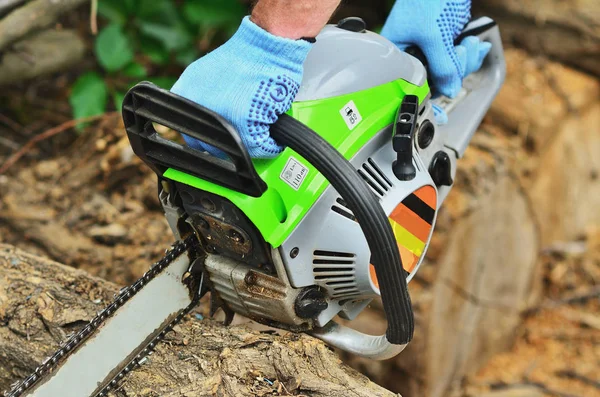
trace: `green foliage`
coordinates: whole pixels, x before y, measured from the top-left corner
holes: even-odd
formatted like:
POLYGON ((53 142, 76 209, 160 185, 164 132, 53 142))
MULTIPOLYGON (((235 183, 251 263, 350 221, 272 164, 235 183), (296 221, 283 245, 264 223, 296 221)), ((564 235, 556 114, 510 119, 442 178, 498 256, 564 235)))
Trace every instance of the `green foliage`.
MULTIPOLYGON (((75 119, 102 114, 105 110, 107 104, 108 90, 101 76, 95 72, 87 72, 79 77, 73 86, 69 100, 71 106, 74 112, 75 119)), ((78 125, 79 130, 83 125, 78 125)))
POLYGON ((128 37, 124 32, 122 26, 115 24, 111 24, 102 30, 99 34, 95 42, 95 50, 98 61, 107 71, 112 72, 119 71, 130 63, 134 57, 134 53, 128 37))
POLYGON ((84 73, 74 82, 69 100, 76 118, 99 114, 105 111, 109 105, 120 110, 125 92, 132 86, 142 80, 147 80, 167 89, 171 88, 184 67, 226 40, 235 32, 247 10, 240 0, 98 0, 101 29, 94 41, 94 53, 99 66, 96 71, 84 73))

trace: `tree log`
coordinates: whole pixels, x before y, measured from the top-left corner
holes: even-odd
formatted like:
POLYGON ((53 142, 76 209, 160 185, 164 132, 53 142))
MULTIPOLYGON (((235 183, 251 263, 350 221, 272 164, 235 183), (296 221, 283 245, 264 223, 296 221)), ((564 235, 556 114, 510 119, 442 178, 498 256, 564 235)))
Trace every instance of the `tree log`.
MULTIPOLYGON (((161 396, 165 397, 214 395, 219 396, 264 396, 287 395, 324 396, 394 396, 394 394, 369 381, 366 377, 342 364, 338 357, 323 343, 309 336, 289 333, 278 335, 257 332, 243 326, 223 327, 220 323, 210 320, 199 321, 192 316, 175 328, 145 363, 126 378, 114 396, 161 396)), ((6 389, 13 382, 31 372, 39 362, 56 349, 66 335, 79 329, 99 310, 111 300, 118 286, 83 272, 22 251, 11 246, 0 244, 0 389, 6 389)))
POLYGON ((596 75, 600 75, 600 3, 596 0, 563 1, 559 0, 487 0, 474 2, 475 13, 481 15, 491 15, 499 24, 504 41, 511 42, 536 54, 541 54, 596 75))
POLYGON ((89 0, 34 0, 13 11, 0 20, 0 50, 4 50, 7 46, 20 40, 32 32, 52 26, 59 16, 88 1, 89 0))
POLYGON ((58 31, 48 30, 36 34, 11 46, 10 50, 5 52, 0 59, 0 85, 12 83, 22 80, 30 79, 38 76, 66 70, 72 65, 80 61, 83 57, 85 49, 83 41, 74 31, 68 30, 58 31))
POLYGON ((18 6, 25 2, 27 0, 0 0, 0 16, 2 16, 11 11, 18 6))

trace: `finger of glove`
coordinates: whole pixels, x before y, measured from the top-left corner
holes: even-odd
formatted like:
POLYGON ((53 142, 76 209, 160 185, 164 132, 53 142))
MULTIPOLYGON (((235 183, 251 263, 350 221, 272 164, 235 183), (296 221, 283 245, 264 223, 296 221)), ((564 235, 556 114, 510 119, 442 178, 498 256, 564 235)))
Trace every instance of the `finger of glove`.
POLYGON ((491 43, 481 41, 478 37, 473 36, 469 36, 464 39, 458 47, 463 47, 465 52, 464 75, 465 77, 479 70, 481 67, 485 58, 491 49, 491 43))
POLYGON ((462 87, 463 67, 453 46, 449 46, 437 40, 435 43, 423 48, 423 51, 428 60, 430 76, 435 90, 444 95, 450 98, 456 98, 462 87))
POLYGON ((436 124, 440 125, 444 125, 448 123, 448 116, 447 114, 442 108, 435 104, 432 104, 433 111, 436 124))

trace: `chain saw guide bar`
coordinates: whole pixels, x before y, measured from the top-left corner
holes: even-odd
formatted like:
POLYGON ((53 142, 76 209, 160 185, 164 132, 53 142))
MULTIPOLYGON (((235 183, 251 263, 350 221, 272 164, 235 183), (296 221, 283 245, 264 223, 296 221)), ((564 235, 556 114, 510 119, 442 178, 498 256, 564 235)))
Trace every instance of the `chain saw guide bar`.
POLYGON ((287 149, 273 160, 252 160, 234 128, 219 114, 144 81, 128 91, 123 104, 123 120, 134 152, 158 174, 159 200, 178 243, 139 280, 116 296, 115 301, 5 396, 55 397, 58 389, 63 397, 106 396, 128 372, 137 367, 171 328, 196 306, 203 293, 211 291, 211 314, 221 307, 228 324, 235 312, 268 326, 313 334, 331 345, 370 359, 388 359, 398 354, 413 337, 414 319, 407 284, 417 271, 428 248, 438 211, 453 183, 458 161, 504 80, 505 67, 499 30, 490 18, 481 18, 467 25, 463 35, 477 35, 493 45, 482 69, 465 80, 463 91, 455 100, 441 97, 431 100, 425 65, 380 36, 365 29, 361 19, 352 18, 324 28, 305 62, 304 80, 292 108, 271 127, 271 136, 287 149), (380 295, 389 325, 384 335, 367 335, 335 321, 336 316, 351 320, 380 295), (223 151, 228 157, 224 160, 167 139, 156 132, 155 123, 193 137, 223 151), (447 110, 450 122, 443 127, 434 124, 433 102, 447 110), (148 305, 157 309, 147 316, 148 305), (93 366, 88 376, 79 376, 93 366))

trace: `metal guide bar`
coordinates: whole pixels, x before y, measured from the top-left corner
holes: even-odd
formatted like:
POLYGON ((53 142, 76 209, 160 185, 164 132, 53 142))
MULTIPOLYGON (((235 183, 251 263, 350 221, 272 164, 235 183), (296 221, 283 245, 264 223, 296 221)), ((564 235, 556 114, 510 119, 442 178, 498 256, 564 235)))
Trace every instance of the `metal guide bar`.
MULTIPOLYGON (((130 286, 123 289, 116 295, 114 300, 85 326, 81 330, 66 341, 62 343, 60 348, 52 355, 47 358, 25 379, 13 385, 12 389, 4 393, 4 397, 21 397, 38 385, 61 366, 65 360, 95 334, 97 330, 146 285, 165 270, 181 255, 190 249, 197 240, 194 235, 176 243, 169 249, 166 255, 152 266, 143 276, 130 286)), ((172 321, 164 325, 151 340, 147 341, 140 353, 134 356, 128 364, 118 371, 92 394, 93 397, 101 397, 106 396, 109 390, 113 389, 124 376, 138 365, 141 361, 164 337, 197 303, 200 297, 197 290, 194 298, 189 306, 181 310, 172 321)))

